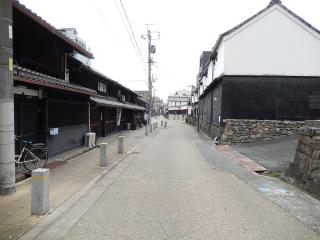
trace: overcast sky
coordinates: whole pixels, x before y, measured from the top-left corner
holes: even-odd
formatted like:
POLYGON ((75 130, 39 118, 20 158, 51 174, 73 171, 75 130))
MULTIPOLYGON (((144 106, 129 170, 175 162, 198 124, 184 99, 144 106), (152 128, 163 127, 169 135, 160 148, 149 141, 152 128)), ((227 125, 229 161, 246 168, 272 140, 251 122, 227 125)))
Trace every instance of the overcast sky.
MULTIPOLYGON (((199 66, 199 58, 202 51, 212 49, 219 34, 224 32, 250 17, 268 5, 271 0, 122 0, 144 58, 145 68, 137 55, 126 29, 125 19, 119 0, 19 0, 56 28, 75 27, 82 38, 90 48, 95 58, 92 62, 92 67, 133 90, 147 90, 147 74, 145 70, 147 58, 147 41, 141 39, 141 35, 146 34, 146 23, 156 24, 150 27, 154 31, 160 31, 160 39, 154 42, 158 49, 154 59, 157 63, 152 70, 157 77, 155 84, 156 94, 166 101, 169 94, 181 89, 187 89, 190 84, 194 85, 199 66)), ((316 27, 320 28, 319 0, 282 0, 283 4, 316 27)))

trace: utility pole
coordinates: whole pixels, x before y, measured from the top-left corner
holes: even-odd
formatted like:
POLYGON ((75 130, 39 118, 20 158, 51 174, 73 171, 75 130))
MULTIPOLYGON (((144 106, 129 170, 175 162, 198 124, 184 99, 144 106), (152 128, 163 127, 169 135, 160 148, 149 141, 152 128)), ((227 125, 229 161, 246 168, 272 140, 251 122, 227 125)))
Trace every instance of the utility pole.
POLYGON ((0 3, 0 72, 0 194, 3 195, 15 192, 15 176, 14 131, 14 109, 13 86, 13 42, 12 19, 12 0, 1 0, 0 3))
POLYGON ((158 38, 154 39, 152 36, 152 33, 154 33, 150 31, 149 26, 151 24, 147 24, 147 35, 142 35, 142 38, 148 40, 148 101, 149 105, 148 114, 148 123, 150 127, 151 125, 151 121, 152 103, 153 99, 152 88, 152 66, 153 62, 151 53, 152 54, 153 54, 157 51, 156 50, 154 45, 152 45, 152 40, 157 40, 160 38, 160 34, 158 31, 158 38))
POLYGON ((148 45, 148 98, 149 102, 148 117, 148 123, 150 127, 152 123, 151 120, 152 102, 152 71, 151 66, 152 62, 151 55, 151 39, 152 41, 151 33, 148 27, 147 25, 147 29, 148 45))

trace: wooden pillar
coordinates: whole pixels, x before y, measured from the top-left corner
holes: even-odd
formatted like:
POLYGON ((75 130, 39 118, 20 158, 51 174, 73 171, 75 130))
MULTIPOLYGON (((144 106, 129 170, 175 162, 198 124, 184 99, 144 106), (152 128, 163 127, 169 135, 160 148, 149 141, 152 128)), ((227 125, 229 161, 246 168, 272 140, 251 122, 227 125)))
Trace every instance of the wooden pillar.
POLYGON ((44 99, 44 120, 45 140, 46 145, 48 146, 48 140, 49 124, 49 112, 48 114, 49 109, 48 102, 48 97, 46 93, 46 97, 44 99))

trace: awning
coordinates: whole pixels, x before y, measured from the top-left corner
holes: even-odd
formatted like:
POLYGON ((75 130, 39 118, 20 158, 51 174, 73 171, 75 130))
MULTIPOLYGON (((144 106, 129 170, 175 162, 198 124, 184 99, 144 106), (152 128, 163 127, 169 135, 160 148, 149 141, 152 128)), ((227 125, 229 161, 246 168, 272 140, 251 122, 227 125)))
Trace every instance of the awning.
POLYGON ((103 97, 94 96, 90 96, 90 100, 94 102, 99 106, 117 107, 122 108, 136 110, 145 110, 145 108, 141 106, 130 103, 122 102, 115 100, 103 97))

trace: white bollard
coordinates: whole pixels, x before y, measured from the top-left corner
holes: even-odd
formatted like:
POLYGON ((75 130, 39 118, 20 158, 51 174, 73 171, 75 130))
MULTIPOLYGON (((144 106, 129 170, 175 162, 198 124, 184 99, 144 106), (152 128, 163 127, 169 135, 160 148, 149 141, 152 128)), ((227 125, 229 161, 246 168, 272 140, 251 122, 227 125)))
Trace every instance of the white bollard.
POLYGON ((153 129, 152 124, 150 124, 149 129, 150 129, 150 133, 152 133, 152 127, 153 129))
POLYGON ((167 122, 164 123, 164 128, 167 128, 167 122))
POLYGON ((31 200, 31 214, 34 215, 38 215, 38 216, 46 214, 49 210, 49 185, 50 169, 37 169, 32 171, 32 175, 31 200))
POLYGON ((153 123, 153 129, 155 132, 155 123, 153 123))
POLYGON ((123 154, 124 152, 124 136, 119 136, 118 139, 118 154, 123 154))
POLYGON ((99 166, 102 167, 107 167, 108 165, 108 156, 107 149, 108 143, 101 143, 100 146, 100 159, 99 166))
POLYGON ((161 127, 163 127, 163 121, 161 121, 161 127))
POLYGON ((148 136, 148 130, 149 132, 148 127, 148 126, 145 126, 145 136, 148 136))

